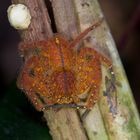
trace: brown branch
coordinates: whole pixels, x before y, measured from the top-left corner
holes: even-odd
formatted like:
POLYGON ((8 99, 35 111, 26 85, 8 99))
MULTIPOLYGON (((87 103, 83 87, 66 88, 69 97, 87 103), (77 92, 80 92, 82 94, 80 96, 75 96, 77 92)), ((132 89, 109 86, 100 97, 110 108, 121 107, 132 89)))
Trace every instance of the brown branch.
POLYGON ((52 6, 54 14, 55 20, 57 27, 58 32, 68 37, 69 39, 73 38, 73 39, 78 35, 78 31, 77 26, 78 25, 76 16, 75 15, 75 11, 74 7, 73 2, 72 0, 52 0, 52 6))

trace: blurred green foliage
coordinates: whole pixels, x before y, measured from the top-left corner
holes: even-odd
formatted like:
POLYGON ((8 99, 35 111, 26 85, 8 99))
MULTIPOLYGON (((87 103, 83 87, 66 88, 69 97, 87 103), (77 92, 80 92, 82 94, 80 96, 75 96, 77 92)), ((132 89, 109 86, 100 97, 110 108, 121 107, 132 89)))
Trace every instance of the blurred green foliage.
POLYGON ((0 102, 0 140, 51 140, 51 136, 50 136, 48 127, 46 126, 46 122, 44 122, 42 118, 43 114, 36 111, 35 110, 29 102, 28 100, 22 92, 16 88, 16 86, 15 82, 13 82, 0 102))

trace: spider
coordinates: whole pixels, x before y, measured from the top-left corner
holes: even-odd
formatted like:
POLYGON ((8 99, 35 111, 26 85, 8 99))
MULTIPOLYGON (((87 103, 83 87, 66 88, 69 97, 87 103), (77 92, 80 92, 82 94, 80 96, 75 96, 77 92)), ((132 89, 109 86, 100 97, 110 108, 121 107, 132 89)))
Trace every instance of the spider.
POLYGON ((103 18, 88 28, 80 34, 71 42, 66 39, 60 35, 56 35, 52 38, 47 40, 32 42, 34 43, 20 43, 19 48, 25 60, 25 62, 17 81, 17 85, 20 89, 24 91, 27 96, 31 101, 35 107, 38 111, 42 111, 51 108, 71 107, 74 108, 84 108, 91 109, 95 103, 99 100, 99 92, 101 84, 102 78, 101 65, 104 64, 109 68, 112 68, 112 61, 108 58, 94 49, 95 48, 83 47, 79 49, 75 49, 78 43, 83 40, 83 39, 89 32, 98 27, 103 22, 103 18))

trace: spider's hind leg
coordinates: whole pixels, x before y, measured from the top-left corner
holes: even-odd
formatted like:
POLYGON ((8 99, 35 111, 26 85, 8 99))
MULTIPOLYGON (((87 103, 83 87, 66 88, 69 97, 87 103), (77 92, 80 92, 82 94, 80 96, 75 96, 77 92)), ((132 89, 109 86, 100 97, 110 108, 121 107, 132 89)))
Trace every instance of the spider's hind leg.
POLYGON ((85 119, 88 115, 91 110, 92 109, 86 109, 84 113, 82 114, 81 119, 82 121, 85 120, 85 119))
POLYGON ((88 97, 87 102, 86 100, 85 106, 86 110, 85 111, 82 115, 81 119, 83 120, 87 117, 91 110, 98 100, 99 98, 99 91, 100 87, 99 89, 100 86, 93 86, 89 92, 91 92, 88 97))

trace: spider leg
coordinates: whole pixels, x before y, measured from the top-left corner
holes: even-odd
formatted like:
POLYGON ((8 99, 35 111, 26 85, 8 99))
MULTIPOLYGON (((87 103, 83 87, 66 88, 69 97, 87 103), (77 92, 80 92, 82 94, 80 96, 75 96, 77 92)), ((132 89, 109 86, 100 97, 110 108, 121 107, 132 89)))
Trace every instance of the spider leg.
POLYGON ((83 113, 81 118, 82 118, 83 121, 87 116, 97 101, 98 101, 99 97, 99 93, 100 85, 96 86, 97 85, 93 85, 91 90, 89 91, 91 92, 88 97, 87 102, 86 100, 85 107, 87 108, 85 112, 83 113))
POLYGON ((91 91, 89 92, 91 92, 88 97, 86 104, 86 107, 89 109, 91 109, 98 100, 99 99, 100 85, 101 83, 97 85, 93 85, 91 91))
POLYGON ((89 109, 85 109, 87 110, 83 113, 81 117, 82 121, 85 120, 85 119, 88 115, 91 110, 89 109))
POLYGON ((85 30, 76 37, 70 44, 70 48, 75 47, 87 34, 91 31, 99 26, 100 26, 104 19, 105 18, 101 18, 100 20, 94 23, 92 24, 94 25, 92 25, 85 30))
POLYGON ((110 68, 111 71, 112 69, 112 62, 109 58, 98 52, 99 57, 101 62, 106 66, 110 68))
POLYGON ((17 84, 18 88, 22 90, 30 100, 35 107, 38 111, 42 111, 44 107, 44 104, 48 103, 48 97, 50 96, 47 90, 46 85, 43 81, 42 72, 43 71, 41 65, 39 65, 39 58, 34 56, 27 60, 26 61, 17 80, 17 84))
POLYGON ((85 107, 84 106, 72 103, 70 104, 55 104, 49 105, 45 105, 45 109, 53 108, 58 109, 63 107, 64 108, 75 108, 80 109, 78 108, 84 109, 85 107))
POLYGON ((38 99, 38 95, 34 92, 33 92, 29 91, 31 92, 26 92, 26 95, 36 109, 36 110, 41 111, 44 109, 44 102, 42 102, 42 99, 41 101, 39 97, 38 99))
POLYGON ((98 54, 94 49, 90 48, 81 48, 79 53, 77 57, 76 67, 77 77, 77 89, 79 90, 79 94, 78 96, 82 101, 81 100, 80 104, 84 105, 87 110, 83 115, 83 118, 85 118, 90 110, 98 100, 99 98, 99 92, 102 79, 102 75, 101 68, 100 58, 98 54))

